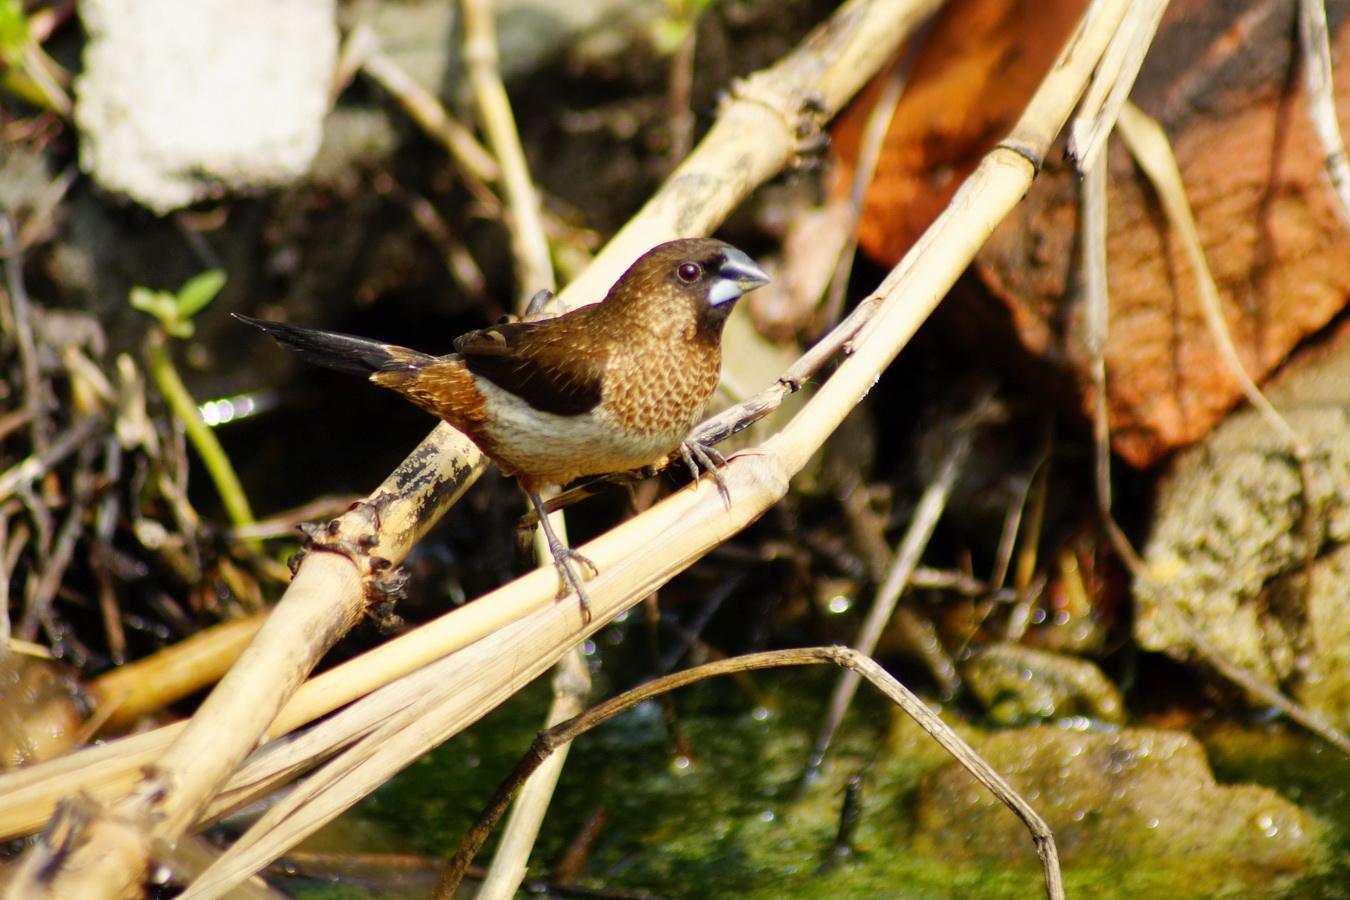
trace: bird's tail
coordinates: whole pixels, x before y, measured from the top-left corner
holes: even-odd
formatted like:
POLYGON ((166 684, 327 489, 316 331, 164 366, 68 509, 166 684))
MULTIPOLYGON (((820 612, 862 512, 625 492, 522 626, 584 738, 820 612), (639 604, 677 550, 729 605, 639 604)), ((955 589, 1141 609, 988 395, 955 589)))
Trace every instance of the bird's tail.
POLYGON ((308 362, 348 373, 372 376, 382 373, 414 373, 435 361, 436 357, 394 345, 340 333, 302 327, 244 316, 236 313, 234 317, 265 332, 283 346, 296 353, 308 362))

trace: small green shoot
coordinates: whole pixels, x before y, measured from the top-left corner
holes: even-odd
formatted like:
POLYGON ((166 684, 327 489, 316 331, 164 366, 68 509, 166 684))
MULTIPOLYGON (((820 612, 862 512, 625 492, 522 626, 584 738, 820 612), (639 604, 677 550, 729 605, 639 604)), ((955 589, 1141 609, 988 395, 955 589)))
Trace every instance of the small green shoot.
POLYGON ((712 6, 713 0, 667 0, 665 11, 652 22, 650 28, 650 40, 657 53, 662 56, 673 55, 697 25, 699 19, 706 10, 712 6))
POLYGON ((141 287, 133 287, 130 293, 131 306, 155 317, 168 335, 182 339, 191 338, 194 333, 192 318, 213 300, 225 284, 226 276, 222 270, 208 270, 186 281, 175 294, 141 287))
POLYGON ((213 300, 225 284, 226 276, 221 270, 209 270, 188 280, 174 293, 153 290, 139 286, 132 288, 129 299, 132 306, 154 317, 161 327, 148 334, 145 351, 149 373, 176 416, 183 422, 187 438, 201 459, 211 478, 233 524, 237 527, 253 524, 254 518, 248 500, 230 461, 214 432, 202 420, 198 405, 183 382, 166 348, 166 337, 189 338, 194 334, 193 317, 213 300))
POLYGON ((34 37, 22 0, 0 0, 0 88, 34 106, 54 111, 68 117, 71 110, 70 100, 61 84, 69 82, 69 74, 48 56, 34 37))

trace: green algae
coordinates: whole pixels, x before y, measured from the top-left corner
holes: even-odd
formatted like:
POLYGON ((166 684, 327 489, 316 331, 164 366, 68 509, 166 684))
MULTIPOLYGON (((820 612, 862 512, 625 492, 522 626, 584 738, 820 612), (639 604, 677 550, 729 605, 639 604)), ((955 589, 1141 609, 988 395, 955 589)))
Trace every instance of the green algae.
MULTIPOLYGON (((798 779, 835 673, 822 670, 757 673, 751 691, 739 692, 717 682, 686 689, 677 696, 681 727, 693 751, 690 760, 675 758, 658 706, 646 704, 582 737, 574 748, 531 863, 531 877, 545 878, 581 825, 602 807, 608 817, 582 877, 582 885, 666 897, 1036 897, 1043 891, 1040 869, 1028 837, 1024 861, 996 861, 916 850, 914 808, 919 781, 948 760, 915 726, 874 695, 861 694, 820 781, 799 792, 798 779), (863 778, 862 813, 848 856, 826 868, 834 846, 847 779, 857 773, 863 778)), ((1221 784, 1252 782, 1274 788, 1327 826, 1323 841, 1325 862, 1297 881, 1254 882, 1243 861, 1131 858, 1067 866, 1064 874, 1069 895, 1099 898, 1245 896, 1350 897, 1350 820, 1346 763, 1298 733, 1270 727, 1229 727, 1202 735, 1221 784)), ((359 815, 397 836, 408 852, 448 857, 476 812, 533 737, 547 703, 547 687, 537 684, 463 735, 417 763, 360 808, 359 815)), ((978 742, 981 732, 959 724, 967 739, 978 742)), ((491 843, 476 861, 490 861, 491 843)))

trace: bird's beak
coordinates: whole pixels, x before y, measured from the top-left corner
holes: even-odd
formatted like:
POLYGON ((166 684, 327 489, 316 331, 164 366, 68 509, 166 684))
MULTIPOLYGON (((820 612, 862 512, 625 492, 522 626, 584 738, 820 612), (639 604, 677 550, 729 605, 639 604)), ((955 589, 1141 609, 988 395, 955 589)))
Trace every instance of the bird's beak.
POLYGON ((709 303, 714 306, 737 300, 746 293, 766 284, 770 281, 768 275, 747 255, 736 248, 727 248, 724 253, 724 259, 718 268, 716 278, 709 292, 709 303))

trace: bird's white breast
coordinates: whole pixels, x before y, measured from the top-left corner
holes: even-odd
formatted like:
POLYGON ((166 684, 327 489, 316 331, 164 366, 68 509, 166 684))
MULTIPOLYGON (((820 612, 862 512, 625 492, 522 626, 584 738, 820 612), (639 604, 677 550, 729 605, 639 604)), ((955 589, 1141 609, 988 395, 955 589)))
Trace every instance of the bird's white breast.
POLYGON ((504 469, 510 472, 529 472, 535 480, 555 484, 564 484, 582 476, 636 469, 662 460, 679 445, 686 435, 689 422, 671 430, 639 434, 623 427, 601 406, 581 415, 561 415, 538 410, 520 398, 480 377, 475 384, 484 397, 488 434, 493 444, 493 455, 504 469))

